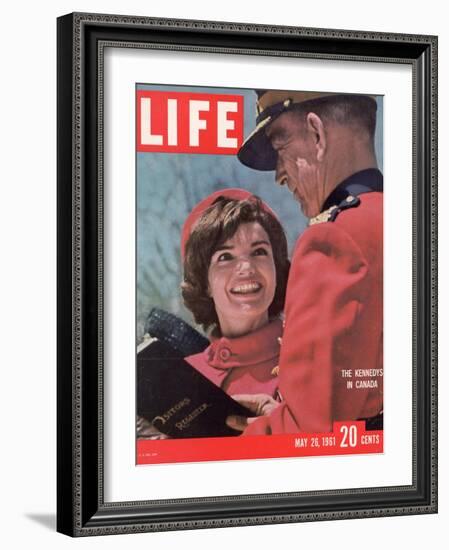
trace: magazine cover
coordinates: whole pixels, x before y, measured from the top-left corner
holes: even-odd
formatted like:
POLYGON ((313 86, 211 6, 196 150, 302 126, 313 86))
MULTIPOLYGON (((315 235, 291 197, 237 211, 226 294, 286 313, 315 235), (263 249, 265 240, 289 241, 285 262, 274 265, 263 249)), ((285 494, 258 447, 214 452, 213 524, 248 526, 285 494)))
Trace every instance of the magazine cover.
POLYGON ((143 84, 136 85, 136 240, 137 244, 136 323, 136 463, 143 464, 383 453, 383 97, 308 90, 260 90, 143 84))

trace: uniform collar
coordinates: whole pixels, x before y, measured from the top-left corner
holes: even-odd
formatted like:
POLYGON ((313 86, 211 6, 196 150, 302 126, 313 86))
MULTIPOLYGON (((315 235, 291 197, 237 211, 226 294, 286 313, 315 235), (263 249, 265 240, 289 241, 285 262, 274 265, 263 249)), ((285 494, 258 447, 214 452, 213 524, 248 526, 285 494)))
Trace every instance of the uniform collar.
POLYGON ((340 183, 332 192, 326 200, 322 207, 321 212, 325 211, 332 207, 340 204, 349 196, 357 197, 361 194, 371 192, 383 192, 383 174, 377 169, 366 169, 353 174, 340 183))
POLYGON ((204 351, 208 364, 216 368, 223 369, 248 366, 270 360, 279 355, 280 349, 280 344, 278 338, 282 337, 282 320, 276 319, 260 329, 241 337, 233 338, 222 337, 212 341, 211 345, 204 351))

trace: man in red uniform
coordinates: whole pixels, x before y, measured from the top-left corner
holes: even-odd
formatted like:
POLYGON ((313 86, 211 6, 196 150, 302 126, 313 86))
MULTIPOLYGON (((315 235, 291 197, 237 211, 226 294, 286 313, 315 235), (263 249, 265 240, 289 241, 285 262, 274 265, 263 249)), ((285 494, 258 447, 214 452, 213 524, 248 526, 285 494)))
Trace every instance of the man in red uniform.
POLYGON ((299 238, 293 254, 285 305, 285 325, 279 362, 279 388, 282 400, 279 406, 265 396, 236 396, 259 417, 247 419, 228 418, 229 425, 245 430, 244 434, 259 434, 305 432, 331 432, 334 422, 367 419, 367 424, 381 425, 383 401, 383 176, 377 168, 374 141, 377 103, 371 96, 299 92, 259 91, 258 96, 258 112, 257 127, 244 143, 238 155, 241 162, 250 167, 261 170, 276 170, 276 183, 287 186, 310 221, 309 226, 299 238))

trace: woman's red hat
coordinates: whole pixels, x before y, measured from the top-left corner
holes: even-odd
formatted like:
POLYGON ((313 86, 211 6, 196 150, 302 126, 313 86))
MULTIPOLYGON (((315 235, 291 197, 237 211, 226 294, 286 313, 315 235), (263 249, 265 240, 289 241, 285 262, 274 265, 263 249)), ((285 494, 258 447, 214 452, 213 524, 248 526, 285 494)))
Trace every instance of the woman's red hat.
MULTIPOLYGON (((192 210, 185 221, 182 229, 181 238, 181 254, 182 260, 184 260, 186 244, 195 224, 202 215, 214 202, 219 197, 223 197, 235 200, 247 200, 252 198, 257 199, 253 194, 246 190, 238 188, 228 188, 216 191, 198 203, 192 210)), ((261 200, 261 205, 264 210, 272 215, 277 219, 276 215, 270 207, 261 200)))

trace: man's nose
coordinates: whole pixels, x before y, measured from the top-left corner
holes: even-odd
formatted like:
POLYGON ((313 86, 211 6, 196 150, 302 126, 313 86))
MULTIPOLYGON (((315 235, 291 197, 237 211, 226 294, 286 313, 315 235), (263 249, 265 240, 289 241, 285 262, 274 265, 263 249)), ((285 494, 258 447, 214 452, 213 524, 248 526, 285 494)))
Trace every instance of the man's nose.
POLYGON ((275 180, 278 185, 282 186, 286 184, 287 182, 287 176, 285 172, 279 162, 277 163, 275 174, 275 180))

